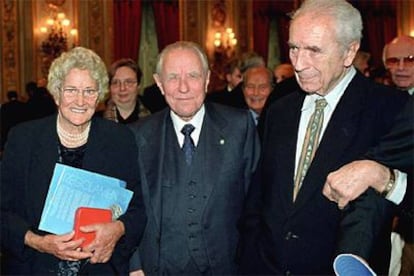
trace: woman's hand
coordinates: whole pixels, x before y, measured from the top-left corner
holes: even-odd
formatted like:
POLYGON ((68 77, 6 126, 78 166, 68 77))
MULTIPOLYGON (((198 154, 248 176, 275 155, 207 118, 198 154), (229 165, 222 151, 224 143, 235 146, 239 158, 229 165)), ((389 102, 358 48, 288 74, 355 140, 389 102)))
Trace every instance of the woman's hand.
POLYGON ((80 227, 81 231, 86 232, 95 232, 96 236, 94 240, 87 246, 82 249, 86 252, 94 253, 93 254, 90 260, 91 263, 103 263, 108 262, 112 255, 114 249, 119 239, 124 235, 125 231, 123 223, 120 221, 114 221, 114 222, 99 224, 94 224, 80 227))
POLYGON ((74 234, 73 230, 70 234, 56 235, 50 234, 43 236, 38 235, 29 230, 25 236, 25 244, 30 247, 31 247, 40 252, 50 254, 62 260, 75 261, 92 257, 93 254, 90 252, 82 252, 80 249, 83 239, 72 241, 74 234))

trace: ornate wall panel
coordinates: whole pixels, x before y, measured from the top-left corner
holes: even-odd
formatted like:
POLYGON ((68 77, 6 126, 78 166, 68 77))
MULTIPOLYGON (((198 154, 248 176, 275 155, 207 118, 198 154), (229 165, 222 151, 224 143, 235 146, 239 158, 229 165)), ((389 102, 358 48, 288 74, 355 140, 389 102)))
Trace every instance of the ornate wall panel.
POLYGON ((179 0, 180 24, 180 39, 185 40, 192 41, 198 43, 202 46, 205 46, 206 17, 206 8, 209 1, 193 1, 179 0))
POLYGON ((1 30, 1 38, 0 42, 1 46, 1 67, 0 71, 2 75, 1 86, 1 102, 5 102, 7 91, 10 90, 20 90, 19 81, 19 73, 20 69, 19 62, 19 23, 17 19, 18 11, 18 3, 14 0, 2 0, 0 10, 1 20, 0 24, 1 30))
POLYGON ((236 33, 239 37, 238 41, 239 41, 237 49, 238 49, 239 53, 247 52, 253 49, 253 35, 252 16, 253 16, 251 12, 252 8, 252 1, 251 0, 247 1, 234 1, 234 8, 233 13, 236 31, 236 33))
POLYGON ((93 49, 105 62, 108 66, 112 61, 113 43, 112 44, 113 37, 113 24, 112 5, 112 1, 104 0, 90 0, 88 1, 79 1, 79 15, 80 37, 79 45, 93 49))

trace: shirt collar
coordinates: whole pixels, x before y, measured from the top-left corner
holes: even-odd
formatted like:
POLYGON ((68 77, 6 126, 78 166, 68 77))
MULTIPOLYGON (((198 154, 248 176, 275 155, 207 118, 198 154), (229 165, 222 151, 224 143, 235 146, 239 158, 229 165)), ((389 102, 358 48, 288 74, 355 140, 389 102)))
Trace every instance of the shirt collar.
POLYGON ((355 75, 356 73, 355 67, 351 66, 349 70, 345 74, 344 76, 339 82, 328 94, 323 97, 317 94, 308 94, 305 98, 302 108, 302 111, 312 108, 313 110, 314 106, 314 102, 318 99, 324 98, 327 102, 327 106, 332 110, 334 110, 336 106, 343 94, 344 94, 345 90, 355 75))
POLYGON ((191 135, 191 136, 197 146, 198 139, 200 134, 204 116, 205 114, 205 108, 204 103, 201 107, 193 117, 190 121, 186 121, 182 120, 177 114, 175 114, 171 109, 170 114, 177 137, 181 135, 183 138, 184 136, 181 132, 181 130, 185 124, 192 124, 195 128, 191 135))

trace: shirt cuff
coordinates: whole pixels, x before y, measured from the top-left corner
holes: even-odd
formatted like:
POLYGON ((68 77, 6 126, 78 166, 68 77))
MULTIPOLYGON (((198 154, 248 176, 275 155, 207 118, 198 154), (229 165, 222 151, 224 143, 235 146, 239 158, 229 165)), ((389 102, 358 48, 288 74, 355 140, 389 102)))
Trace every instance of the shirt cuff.
POLYGON ((398 170, 394 170, 395 176, 395 187, 387 194, 386 199, 398 205, 399 204, 401 203, 403 199, 406 192, 407 186, 407 174, 402 172, 398 170))

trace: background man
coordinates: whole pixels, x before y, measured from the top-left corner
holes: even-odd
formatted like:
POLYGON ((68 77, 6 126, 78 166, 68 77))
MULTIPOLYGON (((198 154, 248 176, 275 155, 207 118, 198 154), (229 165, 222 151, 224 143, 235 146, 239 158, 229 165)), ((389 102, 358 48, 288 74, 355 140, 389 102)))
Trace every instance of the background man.
POLYGON ((293 66, 289 63, 283 63, 276 66, 275 66, 274 70, 273 74, 274 73, 275 82, 278 83, 279 83, 284 80, 290 78, 294 76, 294 70, 293 66))
POLYGON ((414 37, 408 36, 403 35, 395 38, 390 43, 385 45, 383 52, 384 61, 385 67, 389 70, 393 82, 397 88, 407 91, 410 95, 414 95, 414 37))
POLYGON ((273 87, 273 76, 271 71, 268 68, 260 66, 262 67, 254 67, 247 69, 243 76, 243 93, 245 101, 252 116, 256 125, 263 109, 265 104, 268 97, 272 91, 273 87))
POLYGON ((233 95, 231 93, 234 88, 242 81, 242 74, 240 70, 241 64, 241 60, 237 58, 234 58, 227 63, 224 69, 226 85, 222 90, 210 92, 207 96, 207 100, 227 105, 232 105, 232 100, 233 95))

